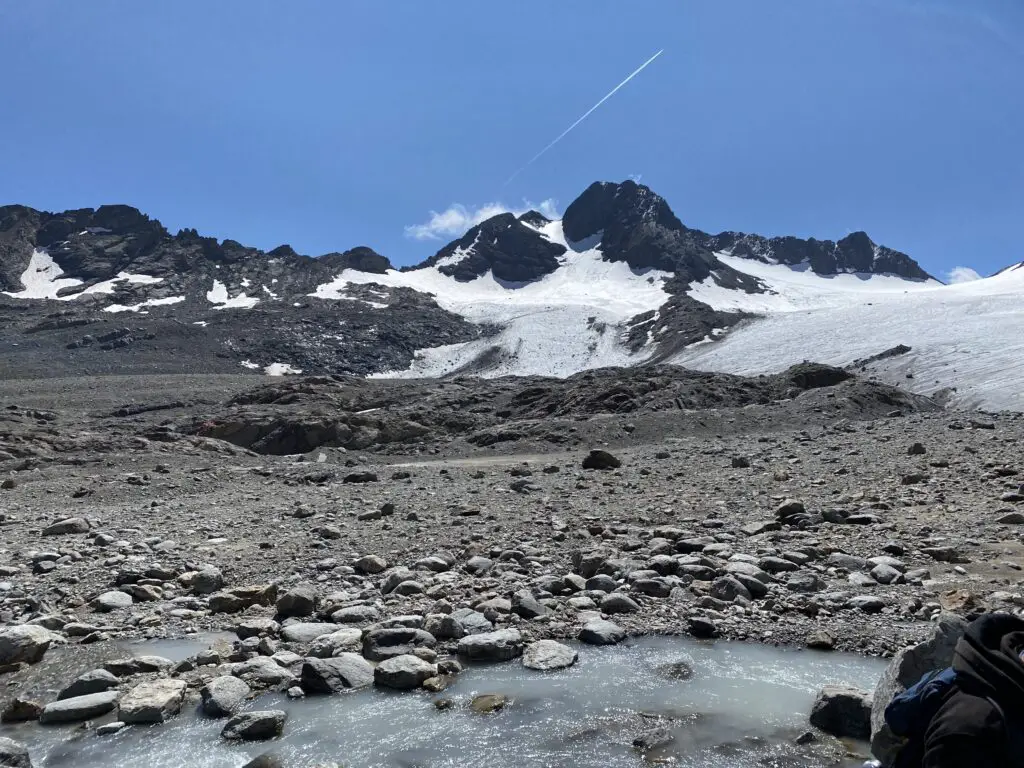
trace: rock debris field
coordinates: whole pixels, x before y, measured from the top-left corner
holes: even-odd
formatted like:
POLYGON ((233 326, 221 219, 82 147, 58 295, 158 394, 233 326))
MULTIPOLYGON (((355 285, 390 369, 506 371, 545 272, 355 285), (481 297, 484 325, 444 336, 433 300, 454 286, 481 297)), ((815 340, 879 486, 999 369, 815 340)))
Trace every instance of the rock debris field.
MULTIPOLYGON (((0 383, 0 668, 6 681, 3 721, 92 722, 98 733, 168 720, 195 703, 210 718, 224 718, 223 739, 262 741, 288 728, 284 711, 238 711, 261 690, 285 691, 296 697, 371 686, 441 692, 470 661, 512 661, 540 671, 570 667, 581 655, 560 640, 604 645, 647 634, 686 635, 889 656, 931 634, 938 614, 1023 609, 1024 419, 1020 414, 947 411, 930 401, 823 366, 806 365, 775 377, 749 379, 655 368, 593 373, 570 378, 379 382, 327 377, 292 379, 255 388, 251 376, 121 377, 0 383), (126 654, 125 641, 230 632, 185 662, 126 654)), ((473 707, 504 707, 499 698, 473 707)))

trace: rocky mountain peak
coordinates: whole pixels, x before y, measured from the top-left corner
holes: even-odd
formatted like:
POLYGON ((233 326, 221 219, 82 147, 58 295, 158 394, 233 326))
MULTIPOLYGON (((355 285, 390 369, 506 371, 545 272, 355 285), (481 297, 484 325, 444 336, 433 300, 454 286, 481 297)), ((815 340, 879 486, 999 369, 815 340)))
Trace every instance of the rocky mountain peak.
POLYGON ((461 238, 447 245, 413 270, 432 267, 460 282, 469 282, 490 271, 495 279, 512 283, 530 282, 553 272, 559 267, 558 257, 567 251, 563 246, 549 241, 536 230, 533 222, 548 221, 540 213, 530 212, 529 225, 509 212, 491 218, 472 228, 461 238))

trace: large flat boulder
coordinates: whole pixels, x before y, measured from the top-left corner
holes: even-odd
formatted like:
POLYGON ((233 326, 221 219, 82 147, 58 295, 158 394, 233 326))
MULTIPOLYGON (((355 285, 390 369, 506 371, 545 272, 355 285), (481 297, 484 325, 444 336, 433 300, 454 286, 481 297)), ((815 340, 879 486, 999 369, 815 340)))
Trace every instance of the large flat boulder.
POLYGON ((467 636, 458 641, 457 651, 459 655, 473 661, 506 661, 520 656, 523 651, 523 643, 520 631, 513 629, 504 629, 495 631, 467 636))
POLYGON ((157 679, 141 683, 132 688, 121 700, 119 707, 119 717, 122 722, 130 724, 149 724, 162 723, 180 713, 187 687, 186 681, 177 679, 157 679))
POLYGON ((119 696, 119 691, 107 691, 50 702, 44 707, 40 716, 40 722, 44 724, 55 723, 78 722, 101 716, 113 710, 117 704, 119 696))
POLYGON ((43 627, 29 624, 23 624, 10 627, 0 631, 0 665, 23 663, 33 664, 40 661, 48 649, 53 639, 51 632, 43 627))
POLYGON ((345 690, 365 687, 374 683, 374 668, 362 657, 353 653, 342 653, 332 658, 311 658, 306 660, 302 667, 300 675, 301 687, 308 693, 336 693, 345 690))

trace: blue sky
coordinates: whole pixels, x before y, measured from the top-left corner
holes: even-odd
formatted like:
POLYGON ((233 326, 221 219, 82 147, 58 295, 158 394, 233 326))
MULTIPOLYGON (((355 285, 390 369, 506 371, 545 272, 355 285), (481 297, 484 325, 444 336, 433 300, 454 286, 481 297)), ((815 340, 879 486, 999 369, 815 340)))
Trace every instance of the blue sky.
POLYGON ((52 210, 122 202, 139 207, 174 230, 184 226, 268 249, 285 242, 311 255, 366 244, 404 265, 426 258, 483 209, 564 208, 592 181, 637 178, 664 196, 684 223, 697 228, 833 238, 864 228, 876 241, 908 252, 936 275, 962 265, 987 273, 1024 258, 1024 4, 1017 0, 572 0, 327 1, 177 0, 173 3, 43 0, 0 2, 0 68, 6 73, 0 121, 0 200, 52 210), (505 180, 657 50, 665 53, 508 186, 505 180))

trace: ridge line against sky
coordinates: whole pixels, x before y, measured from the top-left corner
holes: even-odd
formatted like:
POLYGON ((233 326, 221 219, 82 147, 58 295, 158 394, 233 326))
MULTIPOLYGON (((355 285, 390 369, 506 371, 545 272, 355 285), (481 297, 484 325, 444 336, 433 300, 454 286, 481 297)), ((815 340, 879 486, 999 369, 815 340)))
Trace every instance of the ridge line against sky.
POLYGON ((965 265, 986 275, 1024 259, 1018 231, 1024 203, 1024 93, 1019 86, 1024 36, 1024 3, 1013 0, 781 0, 646 2, 626 11, 614 0, 521 1, 513 15, 470 0, 451 0, 443 16, 417 0, 370 4, 310 0, 294 8, 236 0, 128 5, 112 0, 79 4, 39 0, 5 6, 0 31, 0 65, 31 76, 10 79, 0 140, 11 148, 0 183, 0 200, 55 211, 123 201, 169 224, 270 249, 286 241, 302 253, 321 254, 366 243, 401 266, 425 260, 436 243, 475 223, 484 212, 565 205, 595 180, 617 181, 642 174, 644 183, 666 199, 685 224, 710 232, 726 230, 836 240, 849 231, 865 230, 874 241, 907 253, 934 275, 965 265), (642 77, 635 78, 498 195, 495 186, 527 148, 546 146, 566 122, 657 47, 672 52, 642 77))

